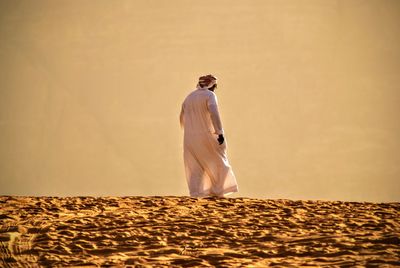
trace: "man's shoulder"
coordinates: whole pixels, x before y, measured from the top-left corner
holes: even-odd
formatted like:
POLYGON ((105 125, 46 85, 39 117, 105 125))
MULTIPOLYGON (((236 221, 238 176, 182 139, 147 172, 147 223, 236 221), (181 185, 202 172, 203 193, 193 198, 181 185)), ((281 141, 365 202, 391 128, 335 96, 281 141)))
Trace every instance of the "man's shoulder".
POLYGON ((196 96, 212 96, 214 93, 212 91, 208 90, 204 90, 194 89, 196 90, 193 90, 187 95, 186 99, 196 96))
POLYGON ((189 92, 185 98, 185 100, 189 99, 194 95, 196 94, 196 90, 193 90, 189 92))
POLYGON ((207 96, 207 97, 215 95, 215 93, 209 90, 205 89, 201 90, 196 90, 195 89, 194 94, 204 95, 202 96, 207 96))

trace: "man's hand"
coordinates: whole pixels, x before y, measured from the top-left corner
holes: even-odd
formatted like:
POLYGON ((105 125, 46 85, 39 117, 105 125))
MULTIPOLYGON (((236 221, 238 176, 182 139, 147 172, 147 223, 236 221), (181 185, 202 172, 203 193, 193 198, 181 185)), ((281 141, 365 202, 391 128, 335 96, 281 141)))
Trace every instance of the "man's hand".
POLYGON ((217 139, 219 143, 219 145, 223 144, 224 140, 224 136, 221 134, 219 134, 218 139, 217 139))

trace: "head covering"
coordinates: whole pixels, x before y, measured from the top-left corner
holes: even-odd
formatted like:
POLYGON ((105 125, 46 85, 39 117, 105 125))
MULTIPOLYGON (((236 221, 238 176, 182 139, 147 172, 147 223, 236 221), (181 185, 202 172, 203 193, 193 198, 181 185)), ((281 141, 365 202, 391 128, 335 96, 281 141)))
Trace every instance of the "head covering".
POLYGON ((217 78, 214 76, 210 74, 202 76, 201 76, 197 85, 198 88, 204 89, 208 89, 217 84, 217 78))

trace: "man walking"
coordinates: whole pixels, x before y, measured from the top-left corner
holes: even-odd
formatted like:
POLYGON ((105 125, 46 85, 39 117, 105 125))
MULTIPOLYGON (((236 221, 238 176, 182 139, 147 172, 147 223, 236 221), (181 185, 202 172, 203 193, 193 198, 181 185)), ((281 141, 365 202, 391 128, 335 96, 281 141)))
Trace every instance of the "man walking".
POLYGON ((238 191, 238 187, 235 176, 227 158, 226 150, 227 146, 224 137, 224 132, 218 110, 217 98, 214 92, 217 86, 217 78, 210 74, 200 77, 196 89, 189 94, 185 99, 182 105, 180 116, 180 123, 184 130, 184 141, 183 152, 186 177, 191 197, 196 197, 215 196, 222 197, 238 191))

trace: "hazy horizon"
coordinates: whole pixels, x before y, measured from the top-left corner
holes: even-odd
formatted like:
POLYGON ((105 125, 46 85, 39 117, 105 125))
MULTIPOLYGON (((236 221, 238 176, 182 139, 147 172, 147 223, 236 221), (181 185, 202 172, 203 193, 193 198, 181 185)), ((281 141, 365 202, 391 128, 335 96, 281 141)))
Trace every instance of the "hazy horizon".
POLYGON ((400 1, 329 1, 231 1, 121 1, 6 1, 0 2, 0 116, 0 195, 103 196, 118 196, 189 195, 183 168, 182 145, 183 134, 179 124, 179 110, 184 97, 195 88, 199 75, 211 73, 219 78, 217 94, 228 147, 228 156, 239 185, 239 192, 230 197, 242 197, 386 202, 400 200, 400 75, 400 1))

